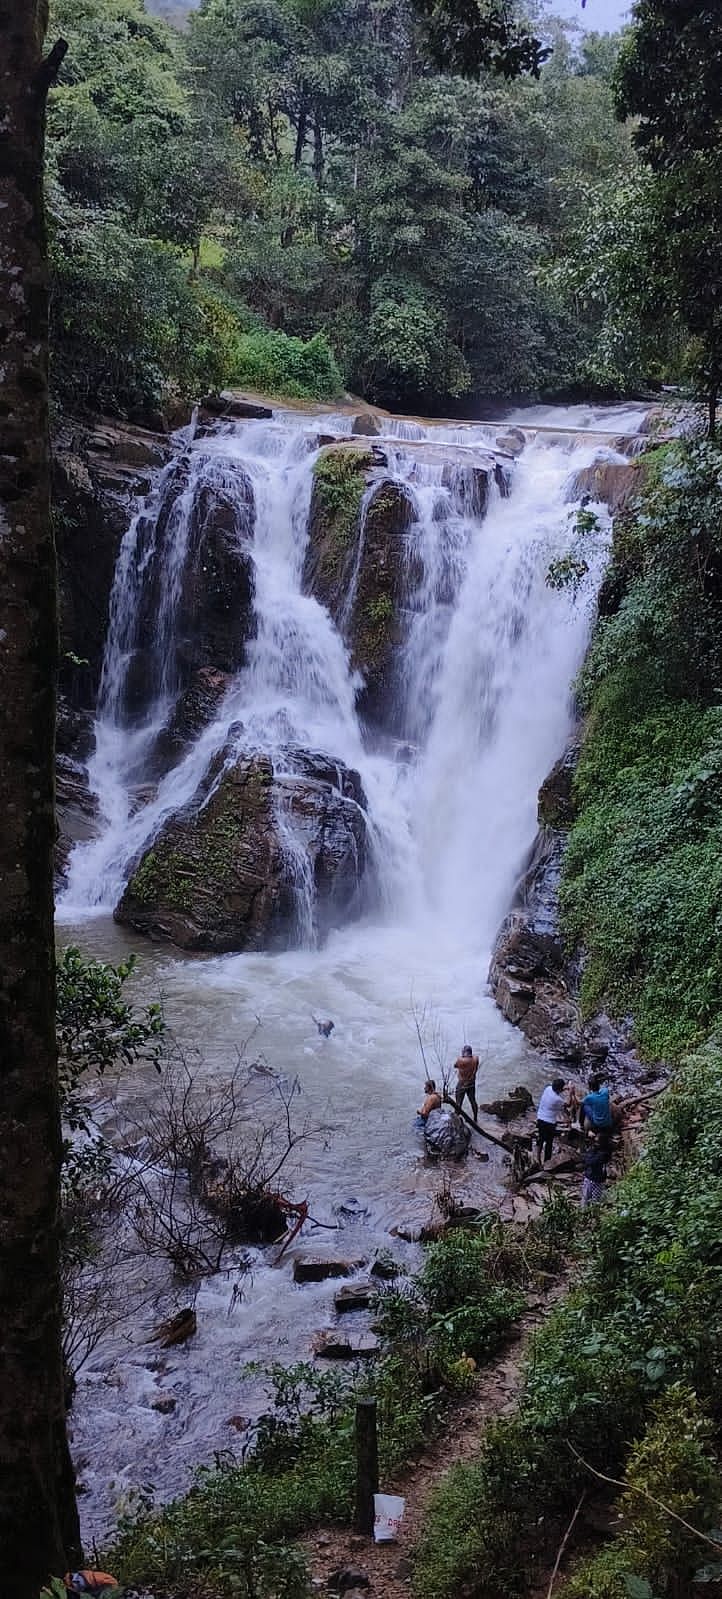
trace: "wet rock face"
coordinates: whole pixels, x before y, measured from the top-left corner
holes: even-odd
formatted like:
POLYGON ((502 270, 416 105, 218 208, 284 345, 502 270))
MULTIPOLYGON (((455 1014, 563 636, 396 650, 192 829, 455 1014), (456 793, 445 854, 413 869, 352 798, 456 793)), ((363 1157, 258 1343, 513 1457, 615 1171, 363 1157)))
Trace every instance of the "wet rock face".
POLYGON ((246 644, 253 631, 254 572, 249 546, 253 531, 254 506, 252 488, 247 478, 243 478, 240 504, 211 485, 202 485, 195 499, 193 533, 183 576, 178 623, 179 655, 184 677, 206 665, 221 671, 232 672, 242 664, 246 644))
POLYGON ((539 829, 526 870, 519 885, 516 902, 500 929, 492 955, 488 979, 495 1000, 506 1019, 521 1030, 532 1045, 551 1057, 563 1069, 601 1070, 609 1082, 635 1084, 645 1074, 635 1053, 632 1026, 628 1020, 615 1024, 603 1011, 583 1022, 578 1001, 579 982, 585 951, 568 952, 562 939, 559 910, 559 889, 568 833, 574 818, 573 778, 582 742, 574 735, 539 790, 539 829))
POLYGON ((173 450, 165 436, 126 424, 99 421, 92 426, 68 421, 54 438, 53 473, 53 515, 58 561, 61 658, 59 683, 71 706, 91 710, 96 702, 109 616, 109 603, 118 552, 136 499, 149 491, 156 470, 165 465, 173 450))
POLYGON ((99 809, 97 797, 90 791, 86 769, 82 758, 75 754, 58 752, 56 763, 56 839, 54 865, 57 885, 65 885, 67 864, 72 849, 77 842, 91 839, 98 832, 98 815, 99 809))
POLYGON ((640 462, 619 463, 600 461, 577 471, 570 487, 569 498, 576 501, 584 496, 606 504, 611 514, 615 515, 627 508, 640 490, 644 468, 640 462))
POLYGON ((364 679, 358 709, 369 720, 391 731, 394 726, 394 676, 398 649, 403 639, 403 603, 417 585, 421 575, 411 552, 407 534, 415 515, 413 499, 404 486, 384 477, 381 459, 355 445, 337 445, 324 452, 317 465, 309 524, 309 540, 304 572, 304 588, 327 607, 350 647, 353 666, 364 679))
POLYGON ((222 952, 282 948, 293 937, 298 856, 289 850, 289 828, 295 851, 301 851, 315 888, 318 929, 323 932, 352 913, 366 863, 366 818, 361 806, 363 791, 357 774, 305 753, 306 770, 275 777, 269 757, 255 756, 232 760, 227 749, 215 759, 194 801, 166 823, 134 871, 115 913, 116 919, 152 937, 169 940, 185 949, 222 952))
POLYGON ((386 479, 376 487, 366 512, 361 556, 347 631, 354 667, 363 674, 364 683, 359 699, 359 710, 369 721, 393 731, 395 670, 398 653, 404 637, 404 603, 420 582, 421 572, 410 548, 407 535, 415 515, 414 501, 404 486, 386 479))
POLYGON ((579 740, 574 738, 541 787, 539 799, 540 829, 525 873, 519 886, 517 902, 501 926, 492 955, 488 979, 497 1004, 509 1022, 519 1027, 532 1045, 572 1065, 580 1063, 585 1049, 581 1016, 562 938, 559 921, 559 885, 572 804, 572 781, 579 750, 579 740))
POLYGON ((315 466, 309 521, 309 535, 303 574, 303 588, 328 609, 335 622, 340 620, 347 588, 353 569, 363 500, 375 463, 371 450, 355 445, 335 444, 324 448, 315 466))
POLYGON ((190 457, 186 454, 174 466, 166 478, 162 504, 157 516, 145 516, 139 525, 137 560, 147 563, 147 573, 140 598, 133 656, 129 662, 125 690, 125 710, 130 717, 142 715, 156 699, 160 677, 171 653, 171 674, 183 694, 203 667, 230 674, 242 667, 247 642, 254 634, 254 569, 251 551, 255 511, 251 482, 240 470, 235 473, 233 494, 223 484, 201 477, 192 483, 190 457), (159 630, 168 571, 174 562, 179 517, 190 521, 181 568, 177 573, 172 636, 167 641, 159 630))
POLYGON ((159 734, 148 766, 149 774, 155 778, 162 776, 180 761, 207 726, 213 721, 222 700, 232 681, 231 675, 210 667, 201 667, 192 677, 189 684, 176 701, 166 725, 159 734))

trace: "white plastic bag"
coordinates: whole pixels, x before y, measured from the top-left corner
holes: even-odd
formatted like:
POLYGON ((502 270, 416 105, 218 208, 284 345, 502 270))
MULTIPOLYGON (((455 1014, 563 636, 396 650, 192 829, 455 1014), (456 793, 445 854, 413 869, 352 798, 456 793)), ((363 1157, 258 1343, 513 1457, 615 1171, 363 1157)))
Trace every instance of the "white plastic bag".
POLYGON ((374 1542, 392 1541, 396 1540, 405 1509, 405 1499, 399 1496, 377 1493, 374 1497, 375 1520, 374 1525, 374 1542))

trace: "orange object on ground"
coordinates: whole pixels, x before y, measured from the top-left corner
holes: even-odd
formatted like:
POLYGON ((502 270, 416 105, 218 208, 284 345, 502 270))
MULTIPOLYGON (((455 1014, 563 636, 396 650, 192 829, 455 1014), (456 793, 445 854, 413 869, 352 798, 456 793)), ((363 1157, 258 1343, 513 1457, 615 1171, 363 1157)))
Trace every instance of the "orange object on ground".
POLYGON ((108 1573, 86 1569, 85 1570, 67 1573, 63 1580, 70 1596, 87 1595, 92 1599, 101 1599, 105 1592, 118 1586, 116 1579, 108 1573))

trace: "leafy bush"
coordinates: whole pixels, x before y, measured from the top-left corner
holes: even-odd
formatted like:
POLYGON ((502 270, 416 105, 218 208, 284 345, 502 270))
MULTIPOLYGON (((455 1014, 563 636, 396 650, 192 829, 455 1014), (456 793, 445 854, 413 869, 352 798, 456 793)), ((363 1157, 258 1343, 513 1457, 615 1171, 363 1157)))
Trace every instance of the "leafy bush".
POLYGON ((324 334, 319 332, 307 341, 279 332, 259 330, 239 336, 235 357, 235 368, 231 377, 234 382, 252 387, 267 393, 306 399, 331 400, 340 396, 343 390, 343 379, 330 346, 324 334))

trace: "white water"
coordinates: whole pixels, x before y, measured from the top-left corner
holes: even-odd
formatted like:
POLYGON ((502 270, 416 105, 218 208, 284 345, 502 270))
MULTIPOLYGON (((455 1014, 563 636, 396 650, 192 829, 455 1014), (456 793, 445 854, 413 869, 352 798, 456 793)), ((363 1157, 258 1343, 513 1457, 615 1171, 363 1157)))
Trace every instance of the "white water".
MULTIPOLYGON (((140 996, 165 995, 167 1014, 178 1036, 202 1052, 198 1071, 220 1074, 258 1016, 262 1057, 272 1068, 300 1077, 307 1112, 333 1129, 325 1145, 301 1153, 293 1191, 308 1194, 313 1214, 332 1221, 338 1202, 358 1200, 359 1220, 343 1223, 342 1247, 370 1256, 401 1218, 423 1219, 438 1180, 421 1165, 409 1127, 421 1080, 413 1011, 426 1010, 421 1026, 433 1069, 453 1056, 465 1037, 481 1050, 483 1098, 524 1079, 536 1089, 544 1067, 500 1017, 484 990, 489 950, 534 836, 537 787, 562 748, 570 723, 570 687, 589 633, 590 603, 550 591, 543 580, 550 558, 568 545, 567 482, 600 448, 575 438, 549 446, 539 436, 514 465, 511 497, 493 492, 485 518, 470 515, 468 468, 424 457, 416 424, 389 426, 391 473, 412 488, 418 515, 408 534, 411 572, 421 556, 421 581, 408 597, 406 642, 399 677, 398 722, 410 746, 402 755, 388 738, 371 743, 359 725, 346 647, 323 607, 300 590, 316 428, 331 432, 333 419, 285 418, 271 423, 250 423, 193 447, 194 471, 248 472, 254 492, 257 636, 217 719, 147 804, 132 813, 143 757, 168 709, 167 685, 144 726, 128 730, 118 720, 119 695, 106 697, 91 774, 106 819, 98 839, 76 849, 60 917, 79 941, 108 956, 134 942, 108 920, 133 859, 167 815, 191 798, 213 755, 231 734, 237 748, 265 748, 282 767, 295 744, 323 751, 362 773, 384 897, 376 914, 333 935, 322 949, 299 948, 280 955, 188 961, 140 944, 140 996), (318 1038, 312 1014, 337 1022, 331 1040, 318 1038)), ((177 1490, 195 1462, 240 1443, 227 1418, 234 1413, 252 1414, 260 1396, 239 1371, 243 1359, 306 1356, 312 1332, 329 1321, 333 1284, 293 1289, 289 1261, 274 1271, 259 1257, 244 1303, 229 1310, 230 1286, 224 1278, 202 1288, 197 1339, 159 1359, 147 1347, 150 1311, 99 1347, 82 1376, 74 1421, 89 1526, 106 1525, 120 1488, 151 1480, 164 1495, 177 1490), (160 1416, 151 1406, 158 1394, 178 1397, 177 1413, 160 1416), (106 1439, 102 1462, 92 1452, 99 1424, 106 1439)), ((481 458, 498 428, 461 426, 427 429, 435 445, 464 443, 481 458)), ((462 1169, 456 1179, 463 1193, 495 1192, 502 1171, 494 1158, 488 1167, 462 1169)), ((109 651, 105 681, 116 681, 128 646, 127 617, 109 651)), ((312 915, 300 861, 298 928, 310 938, 312 915)), ((130 594, 131 532, 120 565, 118 608, 130 594)), ((604 423, 596 412, 583 420, 601 431, 629 431, 632 418, 604 423)), ((545 427, 574 427, 578 414, 545 412, 545 427)))

